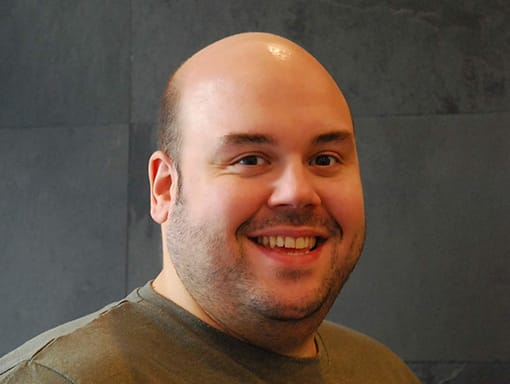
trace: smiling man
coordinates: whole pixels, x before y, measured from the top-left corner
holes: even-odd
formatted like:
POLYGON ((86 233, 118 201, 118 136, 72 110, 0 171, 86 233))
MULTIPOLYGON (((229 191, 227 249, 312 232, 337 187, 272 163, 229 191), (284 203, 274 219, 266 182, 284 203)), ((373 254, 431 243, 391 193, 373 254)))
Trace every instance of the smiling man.
POLYGON ((416 378, 399 358, 377 342, 348 329, 323 321, 360 256, 365 234, 363 197, 351 115, 345 99, 332 77, 310 54, 285 38, 263 33, 246 33, 229 37, 210 45, 187 60, 171 78, 163 96, 160 147, 148 160, 152 219, 161 224, 163 243, 163 268, 157 278, 115 305, 46 333, 0 360, 1 383, 33 378, 31 382, 213 383, 418 383, 416 378))

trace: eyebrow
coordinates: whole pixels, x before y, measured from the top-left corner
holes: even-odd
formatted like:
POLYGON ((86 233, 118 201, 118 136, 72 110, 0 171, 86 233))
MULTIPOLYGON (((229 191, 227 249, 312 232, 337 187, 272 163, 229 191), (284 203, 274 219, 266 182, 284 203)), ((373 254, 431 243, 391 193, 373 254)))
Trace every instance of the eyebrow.
MULTIPOLYGON (((253 144, 263 144, 276 145, 277 143, 273 137, 267 135, 261 134, 233 133, 221 137, 221 146, 253 144)), ((347 141, 353 139, 353 133, 346 131, 332 131, 320 135, 314 138, 312 142, 315 145, 347 141)))
POLYGON ((269 136, 260 134, 256 134, 232 133, 221 137, 221 145, 232 145, 255 144, 269 144, 273 145, 276 144, 275 139, 269 136))
POLYGON ((313 141, 313 143, 317 145, 320 144, 325 144, 330 143, 347 141, 348 140, 352 140, 353 136, 354 135, 350 132, 346 131, 333 131, 317 136, 313 141))

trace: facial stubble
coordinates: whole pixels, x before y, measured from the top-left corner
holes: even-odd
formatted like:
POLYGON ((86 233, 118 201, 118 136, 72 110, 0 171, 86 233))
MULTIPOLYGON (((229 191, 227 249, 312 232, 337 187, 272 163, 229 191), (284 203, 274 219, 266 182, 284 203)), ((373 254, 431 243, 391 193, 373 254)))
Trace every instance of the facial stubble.
MULTIPOLYGON (((228 234, 218 226, 219 230, 213 230, 219 219, 213 223, 203 223, 195 224, 190 222, 186 201, 180 195, 171 214, 165 235, 169 254, 178 276, 190 295, 208 316, 228 329, 233 328, 228 322, 238 322, 243 324, 270 322, 289 322, 296 323, 316 317, 318 325, 326 315, 355 265, 362 248, 364 237, 364 228, 356 234, 344 260, 339 261, 339 242, 334 243, 328 274, 316 290, 307 294, 306 300, 299 303, 286 303, 277 295, 269 290, 264 289, 250 270, 245 248, 239 240, 246 232, 254 229, 283 223, 291 225, 318 225, 317 221, 321 220, 308 213, 289 213, 263 221, 248 220, 240 226, 236 234, 236 243, 234 247, 228 240, 228 234)), ((304 272, 282 270, 276 274, 279 279, 298 282, 304 272)), ((341 229, 336 223, 328 222, 329 231, 335 236, 342 237, 341 229)))

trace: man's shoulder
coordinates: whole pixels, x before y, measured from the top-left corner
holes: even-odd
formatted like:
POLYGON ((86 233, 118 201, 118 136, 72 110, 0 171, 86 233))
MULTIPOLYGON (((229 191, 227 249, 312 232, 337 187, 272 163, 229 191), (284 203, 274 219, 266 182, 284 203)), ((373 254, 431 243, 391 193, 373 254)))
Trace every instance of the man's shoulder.
POLYGON ((119 318, 124 318, 127 322, 132 321, 126 313, 133 312, 133 305, 136 300, 125 299, 121 301, 109 304, 100 310, 80 318, 56 327, 37 336, 6 355, 0 358, 0 383, 21 382, 24 376, 33 378, 37 377, 38 382, 46 382, 45 378, 51 378, 50 382, 65 383, 69 381, 68 374, 72 376, 78 371, 84 371, 93 366, 93 372, 104 364, 110 364, 111 360, 115 360, 115 343, 113 339, 115 336, 119 318))
POLYGON ((414 384, 419 382, 407 365, 392 351, 387 347, 378 341, 364 334, 344 326, 326 321, 319 327, 318 334, 321 342, 324 347, 333 370, 346 372, 350 372, 355 376, 360 376, 367 382, 381 382, 404 383, 414 384), (358 371, 353 370, 354 367, 358 367, 358 371))
POLYGON ((29 361, 24 361, 3 374, 0 374, 0 383, 5 384, 34 383, 69 384, 73 382, 60 373, 55 371, 49 367, 46 367, 37 363, 29 361))

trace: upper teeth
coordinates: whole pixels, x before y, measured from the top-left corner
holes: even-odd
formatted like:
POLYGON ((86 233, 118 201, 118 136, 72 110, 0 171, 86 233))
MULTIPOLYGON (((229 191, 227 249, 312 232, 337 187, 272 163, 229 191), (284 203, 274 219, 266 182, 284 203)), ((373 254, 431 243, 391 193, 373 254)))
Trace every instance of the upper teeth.
POLYGON ((265 246, 269 246, 270 248, 279 247, 298 249, 311 249, 315 246, 317 241, 316 237, 310 236, 301 237, 279 236, 258 236, 257 239, 257 243, 265 246))

